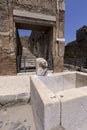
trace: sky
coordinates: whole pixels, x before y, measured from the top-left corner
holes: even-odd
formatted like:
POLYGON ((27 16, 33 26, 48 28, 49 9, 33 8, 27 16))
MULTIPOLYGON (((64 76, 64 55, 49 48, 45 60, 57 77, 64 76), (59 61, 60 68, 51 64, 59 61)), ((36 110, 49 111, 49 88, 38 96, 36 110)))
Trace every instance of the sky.
POLYGON ((31 32, 31 30, 25 30, 19 29, 18 31, 20 36, 30 36, 31 32))
MULTIPOLYGON (((87 0, 64 0, 66 1, 66 5, 65 18, 65 27, 64 31, 65 35, 64 33, 65 40, 65 44, 67 44, 67 43, 76 39, 76 30, 77 30, 82 27, 82 26, 87 25, 87 0)), ((30 31, 20 31, 22 30, 19 31, 21 36, 28 35, 29 37, 30 31)))
POLYGON ((82 27, 82 26, 87 25, 87 0, 66 0, 66 5, 65 20, 65 41, 66 45, 67 43, 76 39, 76 30, 77 30, 82 27))

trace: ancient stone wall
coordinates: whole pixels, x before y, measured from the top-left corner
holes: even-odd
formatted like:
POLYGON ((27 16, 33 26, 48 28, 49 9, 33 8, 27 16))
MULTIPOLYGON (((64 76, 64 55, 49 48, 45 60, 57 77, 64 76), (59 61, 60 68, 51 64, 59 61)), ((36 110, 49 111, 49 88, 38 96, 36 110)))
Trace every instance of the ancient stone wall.
POLYGON ((5 0, 1 0, 0 3, 0 75, 12 74, 16 73, 16 60, 14 55, 14 51, 13 36, 13 32, 12 34, 13 30, 12 19, 13 19, 12 14, 12 5, 10 5, 10 1, 5 0))
POLYGON ((66 45, 65 50, 65 63, 70 64, 77 65, 78 66, 82 66, 86 67, 87 65, 87 26, 84 26, 82 27, 76 31, 76 41, 71 42, 66 45))
POLYGON ((29 39, 29 45, 32 52, 38 57, 44 57, 45 59, 46 55, 47 54, 43 54, 46 53, 47 49, 46 45, 47 47, 48 45, 46 44, 50 42, 48 42, 49 38, 49 35, 45 35, 47 34, 45 32, 37 31, 33 31, 29 39))
MULTIPOLYGON (((63 71, 63 54, 61 57, 58 53, 58 48, 62 49, 63 46, 64 48, 64 43, 62 47, 57 44, 56 39, 59 38, 63 38, 64 36, 64 20, 65 4, 65 0, 1 0, 0 3, 0 55, 1 53, 0 59, 1 63, 0 64, 0 75, 7 74, 15 74, 17 73, 16 56, 17 52, 16 54, 18 48, 17 47, 17 31, 15 31, 19 28, 19 24, 20 24, 20 28, 25 29, 23 28, 29 29, 29 26, 30 28, 33 20, 34 26, 36 23, 37 29, 40 25, 41 26, 40 29, 43 25, 43 28, 48 25, 50 28, 50 26, 52 27, 52 31, 50 31, 50 45, 47 49, 52 48, 52 53, 51 51, 52 56, 50 55, 52 58, 53 56, 53 68, 55 72, 62 71, 63 71), (60 65, 56 64, 59 63, 60 63, 60 65), (32 18, 32 14, 33 12, 33 16, 32 18), (16 13, 16 14, 14 13, 15 11, 16 13), (16 21, 17 19, 19 21, 16 21), (16 20, 15 19, 16 16, 16 20), (23 13, 20 13, 21 12, 23 13)), ((41 51, 45 51, 44 50, 44 47, 47 47, 48 43, 43 47, 42 43, 41 46, 41 51)), ((48 57, 49 53, 45 55, 48 57)), ((43 52, 46 53, 46 52, 47 51, 43 52)), ((33 25, 32 26, 33 28, 33 25)), ((46 50, 46 48, 45 49, 46 50)))
POLYGON ((49 65, 52 64, 51 61, 52 63, 52 48, 50 46, 49 32, 34 31, 33 31, 29 39, 29 45, 30 49, 33 53, 34 55, 38 57, 42 57, 48 61, 49 66, 52 67, 52 66, 49 65))
POLYGON ((14 4, 14 8, 17 9, 27 10, 27 11, 40 13, 44 14, 55 15, 56 13, 56 0, 46 0, 48 1, 42 0, 13 0, 14 4))
MULTIPOLYGON (((41 0, 19 0, 15 2, 14 3, 14 9, 17 10, 23 10, 23 11, 25 10, 33 13, 42 14, 46 15, 45 18, 50 16, 54 16, 55 17, 55 21, 53 23, 48 19, 43 20, 38 22, 39 19, 40 21, 40 17, 38 17, 38 21, 36 18, 35 20, 37 24, 45 26, 45 24, 48 24, 49 27, 51 24, 52 30, 51 32, 50 30, 50 41, 49 45, 51 51, 52 48, 52 51, 50 55, 50 58, 47 58, 52 61, 51 58, 53 58, 53 68, 51 68, 55 71, 53 72, 59 72, 63 71, 63 65, 64 49, 64 43, 60 44, 59 45, 56 41, 57 38, 64 38, 64 21, 65 5, 65 0, 47 0, 49 1, 41 0)), ((41 46, 42 50, 40 51, 43 51, 45 47, 45 44, 43 48, 43 44, 41 44, 42 48, 41 46)), ((33 22, 31 18, 31 23, 33 22)), ((41 56, 43 55, 42 53, 41 56)), ((49 48, 48 49, 49 51, 49 48)), ((44 56, 45 58, 45 55, 44 56)))

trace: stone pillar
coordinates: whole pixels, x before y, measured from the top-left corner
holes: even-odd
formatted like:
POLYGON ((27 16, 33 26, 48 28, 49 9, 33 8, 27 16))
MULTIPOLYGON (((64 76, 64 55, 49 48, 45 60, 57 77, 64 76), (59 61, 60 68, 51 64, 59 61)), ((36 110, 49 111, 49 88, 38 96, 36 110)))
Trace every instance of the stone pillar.
POLYGON ((0 62, 1 60, 0 65, 0 75, 9 75, 16 74, 16 60, 14 51, 13 51, 14 49, 13 44, 14 46, 13 39, 13 11, 12 4, 12 0, 7 0, 9 1, 3 0, 0 3, 1 10, 0 11, 0 18, 1 16, 0 25, 0 62))
POLYGON ((56 20, 56 25, 53 30, 54 30, 53 33, 53 38, 54 40, 53 45, 54 43, 53 48, 53 68, 54 72, 62 72, 63 70, 63 66, 64 52, 64 42, 63 41, 61 42, 56 40, 59 38, 64 39, 64 20, 65 6, 65 0, 57 0, 57 5, 56 20))
POLYGON ((9 37, 10 51, 11 55, 14 55, 15 57, 15 51, 14 38, 14 28, 13 15, 13 0, 9 0, 8 3, 8 10, 9 24, 9 37))

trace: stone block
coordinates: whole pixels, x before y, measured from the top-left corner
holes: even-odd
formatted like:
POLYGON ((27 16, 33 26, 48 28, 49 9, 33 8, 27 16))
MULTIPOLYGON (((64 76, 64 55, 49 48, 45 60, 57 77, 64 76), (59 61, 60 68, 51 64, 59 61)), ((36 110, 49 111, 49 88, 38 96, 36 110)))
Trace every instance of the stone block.
POLYGON ((30 86, 31 90, 31 101, 33 109, 35 119, 37 130, 57 130, 59 128, 60 120, 60 104, 58 98, 56 98, 56 96, 41 82, 38 78, 38 76, 35 76, 31 78, 30 86))
POLYGON ((0 104, 3 106, 8 104, 8 103, 12 104, 13 102, 15 105, 16 99, 16 95, 0 95, 0 104))
POLYGON ((38 12, 37 13, 47 14, 50 15, 48 14, 53 15, 56 13, 56 7, 55 9, 56 1, 50 1, 52 0, 46 1, 38 0, 40 1, 34 0, 26 0, 28 1, 24 0, 18 0, 16 1, 14 0, 14 5, 15 9, 22 9, 26 10, 30 12, 36 12, 34 13, 38 12))
POLYGON ((3 107, 4 106, 15 104, 17 103, 17 104, 19 103, 20 105, 21 102, 28 103, 28 102, 30 99, 30 92, 29 77, 27 76, 1 76, 0 79, 0 103, 3 107))
POLYGON ((85 90, 84 89, 84 88, 79 89, 81 88, 76 89, 76 88, 63 92, 63 95, 61 99, 61 106, 62 110, 61 114, 62 124, 64 126, 65 130, 86 130, 87 126, 87 102, 86 104, 87 98, 87 86, 85 90))
POLYGON ((24 17, 31 18, 44 20, 51 21, 55 22, 56 21, 56 17, 54 16, 42 14, 38 13, 34 13, 26 11, 14 10, 13 11, 13 15, 19 17, 17 16, 22 17, 24 17))
POLYGON ((85 79, 84 82, 84 84, 87 76, 87 75, 79 72, 65 72, 61 73, 54 73, 53 75, 45 76, 46 77, 38 76, 33 76, 31 79, 31 99, 35 117, 36 122, 37 126, 37 130, 85 130, 87 126, 87 102, 86 104, 87 96, 87 86, 83 87, 84 86, 78 86, 80 87, 76 88, 76 82, 78 74, 83 78, 83 74, 85 79), (59 89, 53 90, 58 87, 58 88, 61 87, 61 89, 59 89), (63 83, 58 83, 61 82, 63 83))

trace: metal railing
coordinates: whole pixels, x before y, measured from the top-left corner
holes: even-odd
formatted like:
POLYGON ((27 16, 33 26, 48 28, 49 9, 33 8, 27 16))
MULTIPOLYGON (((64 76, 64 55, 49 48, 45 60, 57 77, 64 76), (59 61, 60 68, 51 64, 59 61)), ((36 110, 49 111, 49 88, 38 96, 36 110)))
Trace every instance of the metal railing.
MULTIPOLYGON (((17 70, 18 74, 20 72, 25 72, 32 71, 36 69, 36 64, 35 66, 36 62, 35 64, 36 60, 37 59, 31 59, 33 58, 30 59, 26 57, 28 56, 24 56, 18 55, 17 58, 17 70)), ((53 64, 52 57, 50 57, 50 59, 48 61, 48 69, 51 70, 52 70, 53 64)))
POLYGON ((87 68, 87 58, 65 58, 64 60, 64 64, 68 66, 68 65, 73 66, 74 69, 80 68, 78 69, 87 68))
POLYGON ((35 61, 33 59, 33 61, 28 58, 25 56, 17 56, 17 69, 18 73, 21 72, 27 72, 32 70, 30 69, 34 70, 35 68, 35 61))

